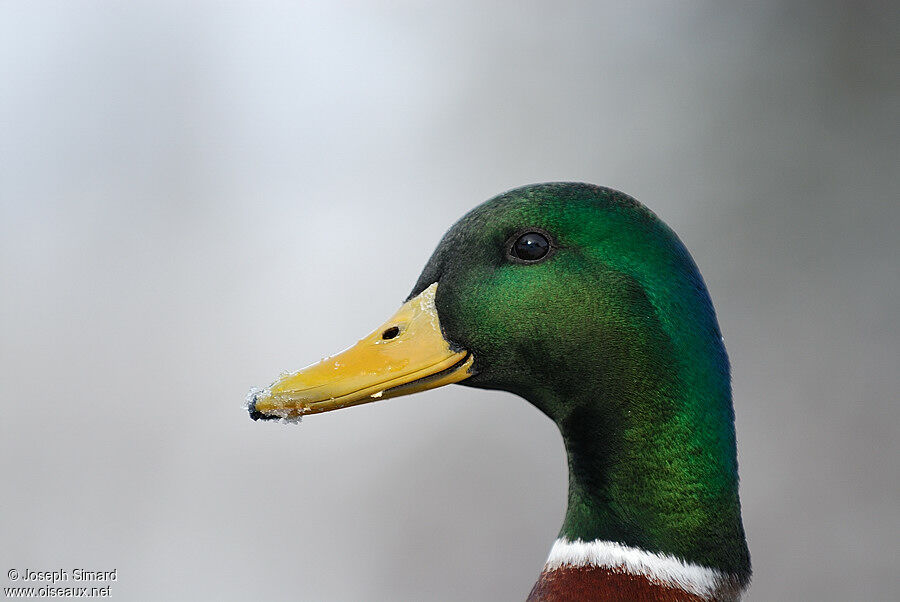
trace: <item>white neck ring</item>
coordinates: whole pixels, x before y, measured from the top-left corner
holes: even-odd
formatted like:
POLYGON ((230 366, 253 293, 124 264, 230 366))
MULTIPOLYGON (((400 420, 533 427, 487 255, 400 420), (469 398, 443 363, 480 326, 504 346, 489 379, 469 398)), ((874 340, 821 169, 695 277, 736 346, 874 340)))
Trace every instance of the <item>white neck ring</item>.
POLYGON ((733 582, 734 578, 720 570, 687 562, 675 556, 655 553, 613 542, 598 540, 586 542, 579 540, 571 542, 561 537, 554 544, 544 568, 545 572, 567 567, 585 567, 592 566, 610 569, 636 575, 641 575, 666 586, 678 588, 706 599, 713 599, 727 583, 733 582))

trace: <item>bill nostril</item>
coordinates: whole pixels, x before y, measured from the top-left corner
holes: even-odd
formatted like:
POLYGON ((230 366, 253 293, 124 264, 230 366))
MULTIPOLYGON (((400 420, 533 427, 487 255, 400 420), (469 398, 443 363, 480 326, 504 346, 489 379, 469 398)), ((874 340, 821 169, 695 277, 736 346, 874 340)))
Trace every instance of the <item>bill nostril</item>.
POLYGON ((393 326, 384 331, 382 334, 382 340, 388 340, 393 339, 399 335, 400 331, 399 327, 393 326))

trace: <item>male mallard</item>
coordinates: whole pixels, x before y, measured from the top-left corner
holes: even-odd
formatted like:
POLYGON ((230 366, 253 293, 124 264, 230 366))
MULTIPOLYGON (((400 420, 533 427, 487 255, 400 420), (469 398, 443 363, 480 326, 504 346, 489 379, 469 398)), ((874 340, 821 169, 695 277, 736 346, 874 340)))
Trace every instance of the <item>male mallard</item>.
POLYGON ((250 399, 250 417, 288 419, 417 392, 452 383, 513 392, 528 400, 558 425, 566 447, 569 469, 568 511, 557 539, 529 600, 737 600, 750 579, 750 560, 741 519, 729 364, 708 291, 690 255, 676 235, 648 209, 622 192, 581 183, 553 183, 521 187, 485 202, 458 221, 442 239, 406 302, 387 322, 346 351, 284 377, 250 399))

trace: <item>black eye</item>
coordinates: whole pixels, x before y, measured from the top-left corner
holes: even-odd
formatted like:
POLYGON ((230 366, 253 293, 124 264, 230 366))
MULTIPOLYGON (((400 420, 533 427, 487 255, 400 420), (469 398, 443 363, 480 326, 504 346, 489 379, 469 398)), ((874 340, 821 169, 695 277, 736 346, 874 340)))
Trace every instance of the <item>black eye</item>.
POLYGON ((538 232, 528 232, 518 237, 512 245, 510 249, 510 255, 523 261, 531 262, 539 260, 546 256, 550 249, 550 244, 546 236, 538 232))

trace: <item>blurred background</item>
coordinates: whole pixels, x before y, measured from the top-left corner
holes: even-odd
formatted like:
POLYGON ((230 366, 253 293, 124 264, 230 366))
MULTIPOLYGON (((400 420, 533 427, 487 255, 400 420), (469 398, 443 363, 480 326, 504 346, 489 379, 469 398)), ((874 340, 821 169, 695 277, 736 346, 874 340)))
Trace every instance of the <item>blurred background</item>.
POLYGON ((564 511, 567 472, 556 426, 511 394, 455 387, 306 419, 298 426, 250 422, 242 405, 247 390, 343 348, 387 319, 405 297, 442 233, 469 208, 509 188, 540 181, 579 180, 619 188, 650 206, 682 236, 707 280, 732 359, 744 516, 756 574, 747 600, 896 600, 900 488, 898 431, 900 271, 898 173, 900 18, 892 2, 618 3, 339 3, 153 2, 0 2, 0 471, 0 569, 9 568, 119 570, 110 593, 117 600, 521 600, 527 594, 558 531, 564 511))

